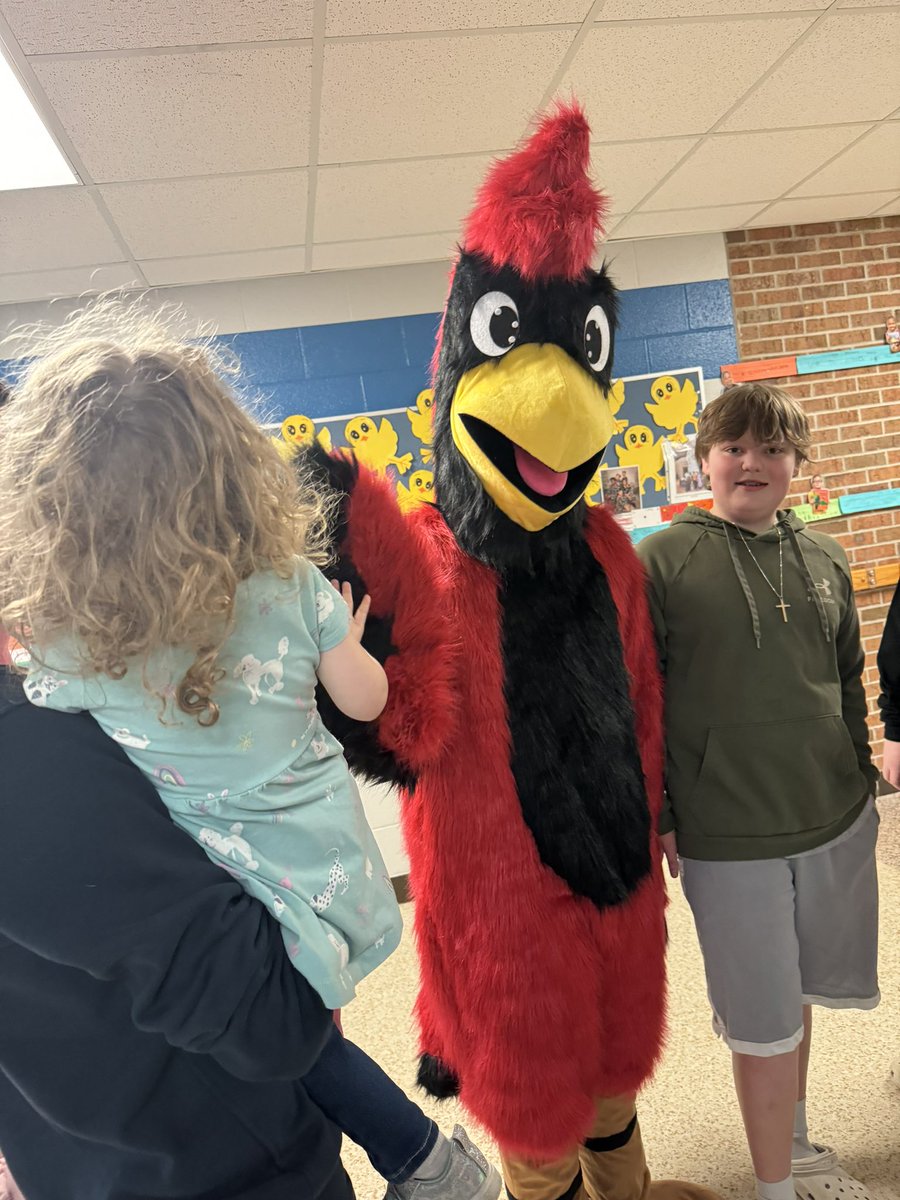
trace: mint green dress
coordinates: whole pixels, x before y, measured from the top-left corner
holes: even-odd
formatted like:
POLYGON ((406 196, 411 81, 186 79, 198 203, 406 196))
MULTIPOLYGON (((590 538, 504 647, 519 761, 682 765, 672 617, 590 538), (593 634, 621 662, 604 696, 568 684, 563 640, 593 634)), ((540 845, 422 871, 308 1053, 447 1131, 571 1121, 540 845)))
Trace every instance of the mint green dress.
POLYGON ((218 660, 225 674, 213 693, 221 712, 216 724, 206 729, 176 707, 174 694, 193 656, 175 648, 156 653, 146 665, 135 661, 121 680, 79 673, 77 653, 70 644, 39 653, 24 685, 31 703, 68 711, 88 710, 154 784, 174 821, 272 912, 281 925, 291 961, 332 1009, 353 999, 357 983, 385 960, 398 946, 402 924, 392 885, 338 741, 323 726, 314 701, 319 656, 346 638, 350 618, 344 601, 314 566, 300 559, 292 579, 261 571, 238 586, 234 628, 218 660))

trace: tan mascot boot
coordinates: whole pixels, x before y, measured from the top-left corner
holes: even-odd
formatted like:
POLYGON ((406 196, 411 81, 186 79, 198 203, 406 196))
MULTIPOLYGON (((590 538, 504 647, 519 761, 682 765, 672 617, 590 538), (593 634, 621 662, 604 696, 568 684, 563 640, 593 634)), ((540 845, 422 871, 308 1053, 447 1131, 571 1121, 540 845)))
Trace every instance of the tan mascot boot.
POLYGON ((538 1164, 511 1156, 501 1155, 505 1182, 510 1200, 722 1200, 719 1195, 706 1187, 679 1181, 651 1181, 646 1161, 633 1095, 598 1100, 595 1121, 589 1136, 582 1145, 554 1162, 538 1164))

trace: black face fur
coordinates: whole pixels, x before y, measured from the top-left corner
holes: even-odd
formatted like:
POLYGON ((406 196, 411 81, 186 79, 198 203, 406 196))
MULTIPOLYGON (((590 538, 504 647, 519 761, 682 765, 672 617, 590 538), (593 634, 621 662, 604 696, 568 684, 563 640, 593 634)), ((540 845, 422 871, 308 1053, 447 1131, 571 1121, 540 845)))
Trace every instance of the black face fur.
POLYGON ((471 340, 470 318, 478 298, 491 291, 504 292, 514 300, 520 314, 515 346, 531 343, 559 345, 607 393, 611 385, 612 345, 606 366, 597 374, 590 368, 585 341, 585 319, 595 304, 601 305, 609 321, 611 339, 616 327, 617 293, 605 270, 588 272, 577 282, 559 280, 528 283, 512 267, 494 268, 483 257, 462 253, 458 262, 444 320, 440 355, 434 387, 434 465, 437 505, 464 551, 500 571, 510 566, 528 570, 533 563, 550 562, 562 568, 568 560, 573 539, 579 536, 586 510, 583 500, 540 532, 530 533, 502 514, 454 443, 450 423, 450 408, 459 380, 465 373, 490 359, 471 340))

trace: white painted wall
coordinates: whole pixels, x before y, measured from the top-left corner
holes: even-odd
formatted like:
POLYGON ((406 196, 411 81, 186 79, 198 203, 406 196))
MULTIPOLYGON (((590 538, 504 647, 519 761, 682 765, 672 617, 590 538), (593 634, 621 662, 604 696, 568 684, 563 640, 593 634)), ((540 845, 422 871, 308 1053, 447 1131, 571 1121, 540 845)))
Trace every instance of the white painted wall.
MULTIPOLYGON (((149 293, 161 301, 180 304, 196 320, 213 325, 220 334, 344 322, 440 311, 446 298, 449 266, 445 261, 351 271, 337 271, 155 289, 149 293)), ((606 243, 603 252, 617 286, 623 290, 724 278, 728 277, 724 237, 720 233, 606 243)), ((19 324, 41 321, 61 322, 81 301, 69 298, 47 301, 0 305, 0 335, 19 324)))

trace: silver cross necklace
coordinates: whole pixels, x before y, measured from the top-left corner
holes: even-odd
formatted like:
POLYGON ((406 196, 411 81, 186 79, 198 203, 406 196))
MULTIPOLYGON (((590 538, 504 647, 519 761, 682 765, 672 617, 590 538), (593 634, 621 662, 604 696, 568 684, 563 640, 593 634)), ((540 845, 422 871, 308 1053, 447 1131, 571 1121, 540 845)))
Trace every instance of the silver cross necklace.
POLYGON ((735 526, 745 548, 765 581, 777 598, 779 602, 774 606, 781 611, 784 623, 788 622, 787 610, 792 606, 785 602, 784 595, 783 562, 783 535, 780 527, 776 526, 778 535, 779 555, 779 588, 776 589, 758 562, 740 528, 735 526))

